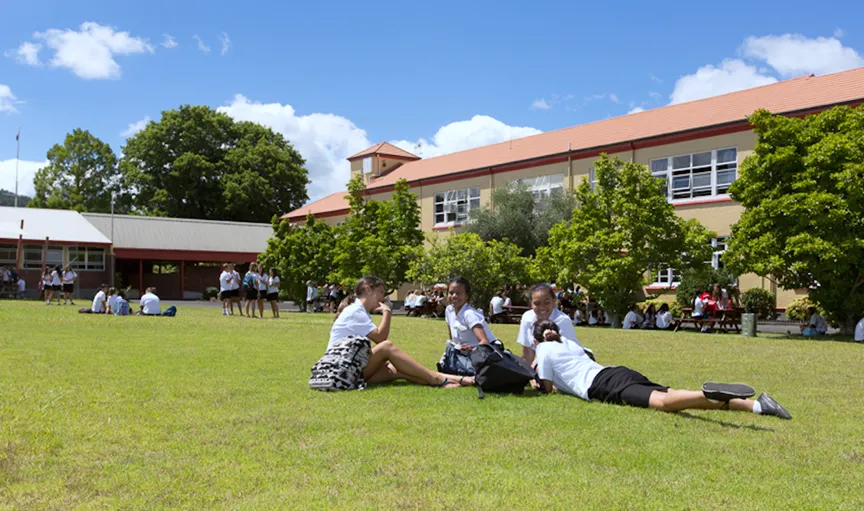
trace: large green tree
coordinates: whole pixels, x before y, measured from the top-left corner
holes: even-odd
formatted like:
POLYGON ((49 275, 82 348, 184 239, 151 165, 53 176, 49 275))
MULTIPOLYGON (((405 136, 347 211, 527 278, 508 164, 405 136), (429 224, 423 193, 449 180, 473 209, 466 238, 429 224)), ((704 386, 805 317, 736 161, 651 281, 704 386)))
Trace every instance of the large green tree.
POLYGON ((391 291, 406 281, 406 273, 411 262, 419 255, 425 235, 420 229, 420 210, 417 199, 404 179, 397 181, 389 199, 385 201, 367 200, 362 179, 358 177, 349 182, 348 198, 350 203, 350 213, 340 231, 336 243, 334 262, 335 269, 331 278, 348 285, 365 275, 376 275, 384 280, 391 291))
POLYGON ((267 251, 259 256, 259 261, 267 272, 272 267, 277 269, 281 282, 281 288, 288 299, 300 304, 305 304, 306 282, 310 280, 318 284, 323 284, 333 269, 334 250, 337 230, 322 221, 316 220, 310 214, 304 224, 293 226, 287 221, 280 222, 275 216, 273 222, 274 234, 268 241, 267 251))
POLYGON ((594 191, 586 180, 575 191, 577 206, 569 223, 560 223, 551 229, 549 245, 538 250, 538 262, 543 274, 557 275, 559 282, 576 283, 585 286, 598 303, 618 320, 626 312, 629 302, 640 293, 646 274, 660 265, 667 265, 683 270, 711 259, 710 239, 715 235, 696 221, 685 221, 676 215, 673 207, 664 196, 661 182, 652 177, 646 166, 602 155, 595 163, 595 171, 598 182, 594 191))
POLYGON ((501 241, 497 240, 483 241, 479 235, 467 232, 448 236, 443 239, 436 236, 430 239, 431 245, 422 256, 412 263, 408 276, 409 280, 426 285, 433 285, 437 283, 446 283, 451 279, 458 276, 468 279, 472 286, 471 304, 479 308, 488 309, 488 303, 497 291, 510 286, 529 283, 533 280, 530 271, 531 266, 529 258, 522 256, 520 247, 506 240, 501 241))
POLYGON ((296 209, 308 199, 306 186, 309 182, 304 159, 281 134, 252 122, 235 122, 232 118, 209 107, 183 105, 179 109, 163 112, 159 122, 150 122, 147 127, 127 140, 120 167, 136 210, 148 215, 260 222, 269 221, 273 215, 296 209))
POLYGON ((71 209, 82 212, 97 212, 106 213, 111 211, 112 196, 117 195, 117 207, 121 210, 125 209, 126 200, 121 190, 116 157, 110 146, 99 139, 86 130, 76 129, 67 134, 63 143, 54 145, 47 153, 48 165, 37 171, 34 177, 35 194, 27 207, 59 209, 71 209))
POLYGON ((538 248, 547 244, 550 228, 560 222, 569 220, 576 203, 572 194, 557 190, 540 202, 536 201, 532 192, 525 184, 513 183, 492 191, 491 204, 471 211, 467 232, 477 233, 483 240, 508 240, 520 247, 522 255, 527 256, 534 255, 538 248))
POLYGON ((864 108, 837 107, 830 110, 803 118, 793 118, 757 111, 749 119, 758 138, 754 152, 742 164, 739 177, 729 191, 746 209, 732 229, 732 239, 724 260, 731 269, 739 274, 750 272, 775 279, 783 289, 809 288, 811 298, 827 312, 828 319, 839 325, 844 333, 852 333, 856 319, 864 315, 864 108))

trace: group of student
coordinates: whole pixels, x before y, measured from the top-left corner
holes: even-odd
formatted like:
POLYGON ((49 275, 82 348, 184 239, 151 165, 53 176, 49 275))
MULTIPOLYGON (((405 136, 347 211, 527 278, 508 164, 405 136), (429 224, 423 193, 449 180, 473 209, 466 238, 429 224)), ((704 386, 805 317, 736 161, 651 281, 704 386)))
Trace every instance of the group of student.
POLYGON ((269 273, 265 273, 263 266, 254 262, 249 265, 249 269, 242 278, 232 263, 224 263, 219 279, 220 299, 222 303, 222 316, 233 316, 235 304, 240 316, 244 316, 242 300, 246 300, 246 317, 255 317, 256 305, 259 312, 259 317, 263 319, 264 315, 264 300, 270 303, 273 318, 279 318, 278 302, 281 282, 274 267, 269 269, 269 273), (243 290, 243 296, 241 296, 241 286, 243 290))
POLYGON ((407 316, 421 316, 428 314, 440 317, 440 312, 443 307, 444 295, 441 290, 428 291, 421 289, 417 289, 410 292, 405 299, 404 306, 407 316))
POLYGON ((0 267, 0 284, 2 284, 3 288, 10 288, 14 289, 14 295, 16 299, 23 299, 26 288, 26 282, 17 272, 14 268, 4 267, 0 267))
POLYGON ((622 324, 622 329, 654 329, 667 330, 671 328, 673 323, 673 317, 670 311, 668 304, 662 303, 658 311, 655 304, 649 304, 645 309, 644 314, 640 314, 639 310, 637 305, 633 304, 628 312, 623 319, 622 324))
MULTIPOLYGON (((113 287, 101 284, 94 298, 90 308, 80 309, 79 313, 98 314, 112 314, 118 316, 125 316, 133 314, 128 300, 126 291, 113 287)), ((133 313, 137 315, 152 316, 173 315, 177 308, 172 307, 163 312, 161 308, 161 300, 156 293, 157 289, 149 286, 139 300, 139 310, 133 313)))
POLYGON ((78 278, 78 274, 68 264, 64 267, 58 265, 53 268, 46 268, 43 273, 40 285, 42 294, 46 304, 49 305, 56 296, 58 306, 60 304, 60 299, 63 298, 63 305, 69 304, 74 305, 73 295, 75 282, 78 278))
POLYGON ((321 312, 336 313, 339 303, 344 299, 345 293, 341 284, 335 283, 331 283, 319 288, 312 280, 306 281, 306 295, 305 302, 300 305, 308 313, 321 312))
MULTIPOLYGON (((636 371, 622 366, 604 366, 597 363, 593 352, 579 343, 571 318, 558 310, 556 296, 550 284, 539 284, 530 289, 531 307, 521 318, 517 342, 522 348, 522 357, 536 369, 536 378, 531 384, 548 392, 557 391, 575 396, 585 400, 649 408, 672 412, 688 409, 721 409, 743 411, 789 419, 791 414, 764 392, 754 401, 755 390, 748 385, 707 382, 700 391, 675 389, 655 383, 636 371)), ((363 277, 340 305, 337 318, 331 328, 327 350, 333 349, 346 340, 358 337, 368 338, 374 345, 361 377, 368 383, 383 383, 401 379, 413 383, 447 389, 475 385, 473 376, 449 374, 427 369, 390 341, 391 309, 386 303, 386 288, 384 282, 376 277, 363 277), (383 317, 377 326, 372 320, 373 311, 383 317)), ((481 312, 470 305, 471 283, 463 278, 455 278, 448 285, 449 304, 445 310, 449 344, 466 355, 482 344, 500 344, 481 312)))

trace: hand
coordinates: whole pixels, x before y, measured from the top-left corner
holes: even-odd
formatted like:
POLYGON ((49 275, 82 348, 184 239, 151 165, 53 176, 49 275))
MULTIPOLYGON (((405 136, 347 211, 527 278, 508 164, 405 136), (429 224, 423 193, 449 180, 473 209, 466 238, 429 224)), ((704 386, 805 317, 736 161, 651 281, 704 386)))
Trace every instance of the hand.
POLYGON ((386 304, 380 301, 378 306, 375 310, 375 312, 386 313, 384 312, 392 313, 392 311, 390 307, 386 304))
POLYGON ((538 390, 540 389, 540 385, 536 380, 532 379, 529 383, 534 390, 538 390))
POLYGON ((461 344, 459 347, 460 350, 465 351, 474 351, 474 348, 466 344, 461 344))

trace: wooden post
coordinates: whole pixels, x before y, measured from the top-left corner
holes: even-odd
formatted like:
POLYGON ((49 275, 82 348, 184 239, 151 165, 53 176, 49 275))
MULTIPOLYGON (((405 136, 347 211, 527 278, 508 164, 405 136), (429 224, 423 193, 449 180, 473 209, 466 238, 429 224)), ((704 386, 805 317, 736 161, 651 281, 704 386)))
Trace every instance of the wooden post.
POLYGON ((139 298, 144 295, 143 288, 143 259, 139 259, 139 298))
POLYGON ((185 261, 180 261, 180 300, 183 300, 185 297, 185 261))
POLYGON ((45 273, 47 265, 47 254, 49 241, 49 237, 46 237, 44 243, 43 247, 42 260, 42 276, 45 273))

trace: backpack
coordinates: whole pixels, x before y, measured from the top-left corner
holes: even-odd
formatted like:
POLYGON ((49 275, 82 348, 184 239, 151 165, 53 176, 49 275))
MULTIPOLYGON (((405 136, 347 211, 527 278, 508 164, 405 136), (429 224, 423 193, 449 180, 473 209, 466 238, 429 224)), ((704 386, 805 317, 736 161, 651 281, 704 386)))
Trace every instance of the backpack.
POLYGON ((250 289, 257 289, 256 282, 256 275, 250 272, 247 272, 243 279, 243 284, 245 288, 250 289))
POLYGON ((368 338, 355 336, 349 336, 335 342, 315 364, 312 369, 309 384, 310 388, 322 391, 361 390, 365 388, 366 384, 363 378, 363 371, 367 366, 371 350, 371 344, 368 338))
POLYGON ((484 391, 504 393, 522 394, 526 385, 535 377, 535 372, 525 360, 496 345, 488 344, 481 344, 471 353, 471 360, 475 369, 475 382, 478 388, 478 398, 483 399, 484 391))
POLYGON ((176 315, 177 310, 176 306, 172 305, 164 311, 162 312, 162 316, 173 317, 176 315))
POLYGON ((465 376, 475 376, 475 370, 473 364, 469 355, 465 354, 455 345, 451 341, 446 344, 445 352, 437 365, 438 372, 446 374, 465 376))

